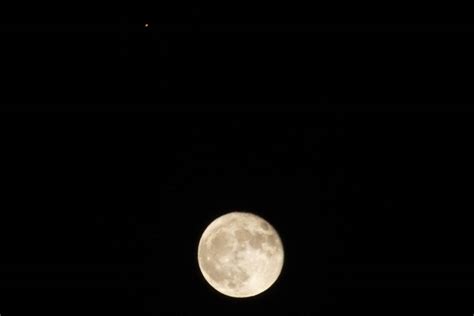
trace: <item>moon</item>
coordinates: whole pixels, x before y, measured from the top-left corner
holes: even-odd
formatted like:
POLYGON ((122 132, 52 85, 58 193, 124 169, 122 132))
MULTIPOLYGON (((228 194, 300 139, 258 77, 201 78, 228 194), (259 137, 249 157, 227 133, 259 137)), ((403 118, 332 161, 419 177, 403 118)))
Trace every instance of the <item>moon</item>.
POLYGON ((223 294, 231 297, 242 298, 258 295, 271 287, 278 278, 283 268, 284 256, 284 251, 281 239, 273 226, 264 219, 254 214, 245 212, 231 212, 219 217, 209 224, 203 233, 198 245, 198 264, 205 279, 214 289, 223 294))

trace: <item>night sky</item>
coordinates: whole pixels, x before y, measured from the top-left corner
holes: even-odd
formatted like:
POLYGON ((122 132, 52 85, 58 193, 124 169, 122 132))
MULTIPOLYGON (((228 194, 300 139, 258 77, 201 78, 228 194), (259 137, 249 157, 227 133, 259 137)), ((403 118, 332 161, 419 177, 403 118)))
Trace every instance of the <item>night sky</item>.
POLYGON ((221 315, 272 314, 299 315, 416 313, 420 315, 439 310, 449 315, 474 313, 474 259, 472 251, 472 138, 474 134, 472 104, 472 26, 447 13, 442 25, 435 17, 436 8, 428 11, 378 7, 378 15, 369 14, 368 6, 346 7, 342 10, 319 5, 317 9, 297 8, 182 7, 153 9, 149 6, 126 8, 120 16, 80 16, 78 9, 69 15, 6 17, 0 29, 3 63, 2 73, 0 129, 1 140, 0 269, 0 315, 189 315, 212 314, 221 315), (212 220, 228 211, 251 211, 267 219, 279 232, 285 248, 285 264, 280 278, 269 290, 253 298, 238 301, 219 294, 206 283, 197 265, 197 246, 202 232, 212 220))

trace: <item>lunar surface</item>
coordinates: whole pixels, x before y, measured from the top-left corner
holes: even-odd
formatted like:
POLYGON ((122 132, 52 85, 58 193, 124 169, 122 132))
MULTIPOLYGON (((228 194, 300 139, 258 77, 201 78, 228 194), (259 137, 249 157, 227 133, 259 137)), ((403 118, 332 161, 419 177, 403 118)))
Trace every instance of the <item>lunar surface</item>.
POLYGON ((284 253, 282 242, 276 230, 264 219, 254 214, 241 212, 231 212, 216 219, 206 228, 200 240, 198 248, 198 261, 201 272, 208 283, 216 290, 228 296, 240 298, 254 296, 267 290, 278 278, 283 267, 284 253))

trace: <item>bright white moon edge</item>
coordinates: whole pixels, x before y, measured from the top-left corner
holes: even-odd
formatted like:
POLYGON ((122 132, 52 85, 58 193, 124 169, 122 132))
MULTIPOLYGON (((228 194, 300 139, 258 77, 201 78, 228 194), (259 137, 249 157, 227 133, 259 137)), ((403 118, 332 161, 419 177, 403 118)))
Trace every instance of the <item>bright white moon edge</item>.
POLYGON ((225 295, 238 298, 243 298, 257 295, 265 291, 273 285, 282 271, 284 259, 284 251, 281 239, 274 227, 263 218, 252 213, 244 212, 230 212, 217 218, 205 229, 199 242, 198 251, 198 261, 200 269, 206 281, 216 290, 225 295))

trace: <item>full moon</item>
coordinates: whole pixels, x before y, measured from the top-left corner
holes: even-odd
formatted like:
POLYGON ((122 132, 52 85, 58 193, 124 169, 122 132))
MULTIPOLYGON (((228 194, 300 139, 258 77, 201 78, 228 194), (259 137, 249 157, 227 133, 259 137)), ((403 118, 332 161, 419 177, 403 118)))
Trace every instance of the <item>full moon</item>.
POLYGON ((265 291, 272 286, 279 276, 283 267, 284 253, 282 242, 276 230, 264 219, 251 213, 241 212, 232 212, 216 218, 205 230, 200 240, 198 248, 198 261, 200 269, 206 281, 216 290, 223 294, 228 296, 241 298, 255 296, 265 291))

